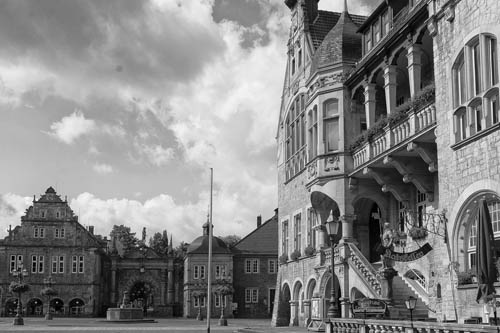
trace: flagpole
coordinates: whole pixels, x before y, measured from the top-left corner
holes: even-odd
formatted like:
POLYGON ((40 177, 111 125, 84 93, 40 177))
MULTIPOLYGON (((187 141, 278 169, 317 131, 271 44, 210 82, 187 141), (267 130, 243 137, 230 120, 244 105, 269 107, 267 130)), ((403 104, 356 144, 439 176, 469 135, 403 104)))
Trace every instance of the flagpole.
POLYGON ((208 226, 209 234, 208 232, 209 239, 208 248, 209 246, 208 253, 208 277, 207 281, 208 285, 207 296, 207 333, 210 333, 211 306, 211 281, 212 273, 211 275, 212 270, 211 265, 212 267, 212 207, 213 185, 213 168, 210 168, 210 200, 209 217, 208 226))

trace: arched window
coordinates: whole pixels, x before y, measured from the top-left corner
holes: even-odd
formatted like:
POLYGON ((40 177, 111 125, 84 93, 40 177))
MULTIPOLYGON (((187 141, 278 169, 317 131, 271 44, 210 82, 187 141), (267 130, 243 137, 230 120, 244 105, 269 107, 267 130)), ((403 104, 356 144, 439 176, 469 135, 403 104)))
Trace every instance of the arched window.
POLYGON ((475 195, 468 200, 462 209, 458 221, 461 225, 462 228, 459 234, 459 239, 463 239, 463 247, 459 255, 463 258, 458 258, 460 263, 460 267, 462 270, 475 269, 477 262, 476 254, 478 215, 479 203, 481 199, 486 200, 490 216, 496 244, 496 248, 500 250, 500 197, 495 193, 487 193, 483 192, 475 195))
POLYGON ((285 123, 286 127, 285 131, 286 141, 286 156, 287 164, 292 171, 292 174, 288 175, 286 180, 288 180, 302 170, 305 166, 304 160, 306 140, 305 113, 304 111, 305 107, 305 95, 300 93, 293 101, 290 106, 285 123))
POLYGON ((339 149, 339 110, 338 99, 331 99, 324 102, 323 107, 324 138, 326 152, 335 151, 339 149))
POLYGON ((474 136, 489 127, 499 122, 498 105, 498 66, 497 43, 496 37, 490 34, 480 34, 470 40, 459 54, 452 68, 453 86, 453 97, 455 128, 455 134, 456 142, 459 142, 470 136, 474 136), (468 111, 464 114, 461 109, 464 105, 468 107, 468 111), (466 125, 467 131, 463 131, 462 123, 466 125))

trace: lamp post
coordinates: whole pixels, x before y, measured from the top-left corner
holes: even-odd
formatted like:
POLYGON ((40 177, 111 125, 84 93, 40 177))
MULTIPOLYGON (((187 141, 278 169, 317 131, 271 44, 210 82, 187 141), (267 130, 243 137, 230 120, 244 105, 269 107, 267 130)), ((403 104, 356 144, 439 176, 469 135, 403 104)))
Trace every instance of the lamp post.
POLYGON ((417 300, 415 297, 411 296, 409 296, 405 303, 406 308, 410 311, 410 315, 411 327, 412 333, 413 333, 413 318, 412 313, 415 308, 417 300))
POLYGON ((328 235, 330 240, 331 250, 331 268, 332 272, 331 287, 331 297, 327 315, 331 318, 337 318, 340 316, 338 306, 337 308, 337 303, 335 299, 335 273, 334 250, 334 239, 337 234, 339 227, 340 223, 338 219, 334 219, 331 212, 325 224, 328 235))
POLYGON ((45 292, 45 293, 48 298, 47 312, 45 316, 45 319, 48 320, 52 320, 53 318, 52 314, 50 311, 50 305, 52 297, 55 293, 54 289, 53 291, 52 289, 52 285, 54 282, 52 278, 53 277, 49 275, 48 277, 43 280, 46 287, 45 292))
POLYGON ((221 315, 219 321, 219 326, 227 326, 227 320, 224 315, 226 296, 232 291, 232 287, 230 286, 231 282, 231 274, 229 273, 227 277, 227 279, 225 275, 225 271, 223 274, 222 281, 222 285, 220 289, 221 315))
POLYGON ((28 275, 28 274, 27 270, 23 268, 23 264, 21 263, 15 271, 13 271, 13 276, 17 277, 19 285, 18 294, 17 314, 16 315, 13 322, 13 325, 24 325, 24 322, 22 316, 22 304, 21 300, 22 288, 24 277, 28 275))

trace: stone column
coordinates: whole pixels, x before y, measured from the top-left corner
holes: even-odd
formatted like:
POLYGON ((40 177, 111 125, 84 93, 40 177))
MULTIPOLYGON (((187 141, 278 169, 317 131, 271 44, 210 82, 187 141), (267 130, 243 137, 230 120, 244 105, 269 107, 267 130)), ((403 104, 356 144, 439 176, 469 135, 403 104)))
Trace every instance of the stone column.
POLYGON ((342 216, 341 215, 340 219, 342 222, 342 242, 353 242, 353 223, 356 218, 356 215, 350 214, 346 214, 342 216))
POLYGON ((167 278, 167 299, 166 304, 170 305, 174 303, 174 295, 175 289, 174 285, 173 268, 173 259, 169 259, 167 278))
POLYGON ((117 302, 116 287, 116 263, 114 259, 112 263, 111 274, 111 303, 114 305, 112 306, 116 306, 117 302))
POLYGON ((393 277, 397 275, 397 271, 393 268, 391 267, 387 267, 379 270, 378 273, 381 285, 381 289, 382 298, 388 305, 392 305, 393 303, 393 286, 392 288, 393 277))
POLYGON ((165 305, 166 283, 167 283, 166 278, 166 271, 165 269, 161 269, 160 272, 160 305, 165 305))
POLYGON ((388 115, 393 111, 396 106, 396 91, 397 83, 396 70, 396 66, 392 65, 387 65, 384 69, 384 83, 386 103, 386 110, 388 115))
POLYGON ((341 317, 344 318, 349 318, 350 316, 350 302, 348 297, 341 297, 339 299, 341 306, 341 317))
POLYGON ((422 53, 421 46, 417 44, 411 44, 408 48, 407 55, 408 63, 408 67, 409 82, 411 97, 414 98, 416 94, 420 91, 421 83, 421 57, 422 53))
POLYGON ((290 306, 290 321, 289 326, 298 326, 298 320, 297 313, 298 301, 293 300, 289 302, 290 306))
POLYGON ((305 315, 305 323, 306 327, 307 327, 311 320, 310 308, 311 302, 310 300, 303 300, 304 311, 305 315))
POLYGON ((375 122, 376 99, 376 85, 371 83, 366 83, 365 86, 364 96, 365 98, 365 110, 367 126, 368 128, 372 127, 375 122))

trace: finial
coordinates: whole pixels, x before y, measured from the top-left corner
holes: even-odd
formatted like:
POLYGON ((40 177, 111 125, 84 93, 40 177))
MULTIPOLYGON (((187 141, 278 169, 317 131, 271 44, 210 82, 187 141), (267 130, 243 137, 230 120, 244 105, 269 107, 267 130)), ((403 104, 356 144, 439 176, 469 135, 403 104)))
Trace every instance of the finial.
POLYGON ((346 13, 348 12, 347 1, 348 0, 344 0, 344 5, 343 12, 347 12, 346 13))

